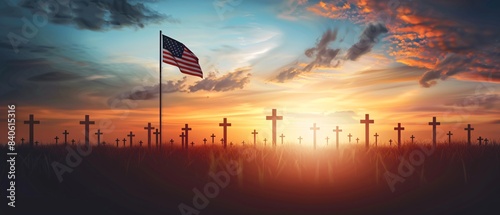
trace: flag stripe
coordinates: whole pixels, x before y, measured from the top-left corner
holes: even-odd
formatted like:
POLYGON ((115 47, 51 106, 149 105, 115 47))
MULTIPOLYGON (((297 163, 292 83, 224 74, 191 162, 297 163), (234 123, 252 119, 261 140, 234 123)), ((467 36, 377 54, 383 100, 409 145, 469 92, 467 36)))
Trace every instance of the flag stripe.
POLYGON ((192 66, 185 64, 180 64, 177 62, 171 59, 164 59, 163 62, 179 67, 185 68, 188 69, 199 72, 203 72, 200 70, 202 69, 198 67, 200 66, 194 65, 196 66, 192 66))
POLYGON ((172 57, 173 58, 176 60, 184 60, 189 61, 193 63, 198 64, 198 59, 194 57, 186 56, 185 56, 182 58, 177 58, 171 54, 168 50, 164 50, 163 52, 164 56, 172 57))
POLYGON ((193 66, 199 66, 198 62, 192 61, 193 60, 189 60, 182 58, 176 58, 170 54, 166 55, 163 56, 166 58, 171 59, 175 61, 181 62, 187 64, 189 64, 193 66))
POLYGON ((200 68, 192 67, 190 67, 186 66, 177 64, 174 62, 165 60, 162 62, 168 63, 166 64, 171 64, 171 65, 179 67, 179 69, 182 71, 180 72, 185 71, 190 71, 197 74, 202 74, 202 72, 200 68))

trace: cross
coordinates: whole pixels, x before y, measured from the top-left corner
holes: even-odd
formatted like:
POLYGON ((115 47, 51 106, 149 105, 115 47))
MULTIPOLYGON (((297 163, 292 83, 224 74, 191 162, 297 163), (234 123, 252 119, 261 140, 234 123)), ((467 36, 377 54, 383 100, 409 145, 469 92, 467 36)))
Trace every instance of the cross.
POLYGON ((191 142, 192 147, 193 147, 195 143, 193 142, 191 142))
POLYGON ((206 144, 207 139, 205 138, 203 140, 205 146, 206 144))
POLYGON ((189 144, 188 139, 188 133, 191 129, 192 131, 192 128, 189 128, 187 123, 186 125, 185 123, 185 127, 180 129, 183 130, 185 134, 185 146, 187 150, 188 148, 188 142, 189 144))
POLYGON ((316 123, 315 123, 312 125, 314 126, 309 129, 312 130, 313 130, 314 136, 313 140, 314 148, 315 150, 316 148, 316 131, 320 129, 319 127, 316 127, 316 123))
POLYGON ((125 147, 126 139, 127 138, 123 138, 122 142, 123 140, 123 147, 125 147))
POLYGON ((184 144, 185 144, 184 140, 186 139, 184 139, 185 135, 183 131, 182 134, 178 136, 181 137, 182 141, 182 148, 184 148, 184 144))
POLYGON ((233 142, 231 140, 230 144, 231 148, 233 146, 233 142))
POLYGON ((453 132, 452 134, 450 130, 447 134, 449 138, 449 144, 451 144, 451 137, 453 134, 453 132))
POLYGON ((352 136, 350 132, 348 136, 349 138, 349 143, 351 143, 351 138, 352 136))
POLYGON ((57 146, 58 142, 58 138, 59 139, 57 135, 54 139, 55 139, 55 143, 57 146))
POLYGON ((21 139, 21 145, 23 145, 24 144, 24 140, 26 139, 22 138, 21 139))
POLYGON ((471 124, 468 124, 467 128, 464 128, 464 130, 467 130, 468 138, 468 145, 471 145, 471 131, 475 129, 471 127, 471 124))
POLYGON ((34 120, 34 116, 35 115, 31 114, 29 116, 29 121, 24 121, 24 124, 29 124, 29 140, 30 146, 33 146, 34 144, 34 125, 36 124, 40 124, 40 121, 36 121, 34 120))
POLYGON ((436 145, 436 126, 441 124, 439 123, 441 122, 437 122, 436 119, 436 118, 434 115, 433 120, 433 121, 428 123, 428 125, 432 125, 433 127, 433 147, 437 146, 436 145))
POLYGON ((392 139, 389 140, 390 146, 392 146, 392 139))
POLYGON ((100 144, 100 135, 104 133, 100 132, 100 130, 99 128, 95 134, 97 135, 97 141, 98 147, 100 144))
POLYGON ((214 138, 217 137, 213 134, 209 137, 211 137, 212 143, 213 145, 214 143, 214 138))
POLYGON ((359 138, 356 138, 357 143, 359 143, 359 138))
POLYGON ((256 146, 256 135, 259 133, 255 131, 257 130, 253 129, 255 130, 250 134, 253 134, 254 138, 254 140, 253 143, 254 141, 254 146, 256 146))
POLYGON ((73 138, 71 142, 72 142, 72 145, 75 145, 75 140, 73 138))
POLYGON ((170 139, 171 147, 173 145, 174 141, 173 139, 170 139))
MULTIPOLYGON (((152 133, 155 135, 156 141, 155 140, 156 147, 158 150, 159 135, 160 134, 159 129, 156 129, 155 132, 152 133)), ((161 142, 160 144, 160 149, 161 147, 161 142)))
POLYGON ((227 144, 227 127, 232 125, 230 124, 232 123, 227 123, 227 118, 223 118, 223 123, 218 123, 220 124, 218 125, 223 127, 223 134, 224 144, 224 148, 226 148, 227 144))
POLYGON ((116 147, 119 147, 119 139, 118 138, 114 141, 116 141, 116 147))
POLYGON ((266 146, 267 139, 265 137, 264 141, 266 146))
POLYGON ((242 141, 242 145, 246 144, 245 143, 245 141, 242 141))
MULTIPOLYGON (((151 128, 151 124, 152 123, 148 122, 148 126, 143 128, 148 131, 148 147, 150 150, 151 146, 151 130, 156 128, 152 127, 151 128)), ((156 145, 156 148, 158 148, 158 145, 156 145)))
POLYGON ((67 145, 67 136, 69 133, 69 131, 68 133, 66 129, 62 134, 64 135, 64 144, 67 145))
POLYGON ((374 120, 370 120, 369 118, 369 114, 365 114, 365 118, 364 120, 360 120, 360 123, 364 123, 365 125, 365 143, 367 149, 369 146, 369 124, 373 124, 374 122, 374 120))
POLYGON ((128 136, 130 140, 129 145, 130 143, 130 147, 132 147, 133 143, 133 137, 137 136, 136 135, 132 133, 132 131, 130 131, 130 133, 126 136, 128 136))
POLYGON ((488 138, 486 138, 484 139, 485 145, 487 145, 489 141, 488 138))
POLYGON ((282 134, 280 135, 281 141, 282 146, 283 144, 283 138, 286 137, 282 134))
POLYGON ((328 145, 329 136, 328 138, 328 136, 324 139, 326 139, 326 144, 328 145))
POLYGON ((35 146, 38 146, 38 143, 40 142, 36 141, 35 142, 35 146))
POLYGON ((401 142, 401 131, 404 130, 404 127, 401 127, 401 123, 398 123, 398 127, 393 127, 395 128, 393 129, 398 131, 398 148, 400 148, 401 142))
POLYGON ((222 145, 224 145, 224 138, 221 138, 220 140, 222 145))
POLYGON ((142 146, 143 141, 141 140, 139 142, 141 148, 142 146))
POLYGON ((378 136, 379 136, 377 132, 374 136, 375 136, 375 146, 377 146, 378 142, 378 136))
POLYGON ((300 135, 298 139, 299 139, 299 144, 301 144, 301 140, 303 139, 300 135))
POLYGON ((479 137, 477 140, 479 141, 479 146, 481 146, 483 138, 480 136, 479 137))
POLYGON ((413 145, 414 141, 414 137, 415 138, 413 134, 410 138, 411 138, 411 142, 413 145))
POLYGON ((339 146, 339 132, 342 132, 341 128, 340 130, 338 126, 337 125, 335 130, 332 131, 336 133, 336 147, 338 150, 339 146))
POLYGON ((284 118, 281 116, 277 116, 276 111, 276 109, 272 109, 272 115, 270 116, 266 116, 266 120, 272 120, 272 143, 274 147, 276 144, 276 120, 281 120, 284 118))
POLYGON ((90 143, 89 142, 89 125, 91 124, 95 124, 95 121, 90 121, 89 119, 89 115, 85 115, 85 121, 80 121, 81 126, 82 125, 85 125, 85 143, 86 147, 89 147, 90 143))

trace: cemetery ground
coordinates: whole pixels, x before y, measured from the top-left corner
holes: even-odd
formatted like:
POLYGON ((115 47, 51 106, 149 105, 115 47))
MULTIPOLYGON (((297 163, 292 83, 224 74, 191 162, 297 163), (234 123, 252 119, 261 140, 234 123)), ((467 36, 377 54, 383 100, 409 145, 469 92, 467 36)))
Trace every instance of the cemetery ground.
MULTIPOLYGON (((17 147, 16 186, 16 208, 6 208, 6 203, 1 209, 9 214, 184 214, 218 214, 458 214, 497 214, 500 210, 500 145, 495 144, 466 146, 465 142, 440 143, 433 149, 431 145, 404 143, 401 148, 385 146, 371 147, 367 150, 363 144, 345 144, 338 149, 331 146, 314 148, 304 145, 290 144, 262 147, 250 145, 235 145, 224 149, 218 144, 199 144, 187 149, 166 144, 160 149, 133 147, 115 148, 112 143, 105 146, 94 146, 89 154, 78 159, 72 158, 70 166, 67 162, 68 150, 64 145, 43 145, 32 148, 26 145, 17 147), (53 168, 54 163, 65 165, 72 171, 63 173, 61 182, 53 168)), ((0 175, 6 176, 9 168, 7 161, 0 164, 0 175)), ((1 177, 0 182, 4 194, 6 189, 6 177, 1 177)), ((67 146, 73 149, 77 153, 76 146, 67 146)), ((2 153, 8 150, 2 145, 2 153)))

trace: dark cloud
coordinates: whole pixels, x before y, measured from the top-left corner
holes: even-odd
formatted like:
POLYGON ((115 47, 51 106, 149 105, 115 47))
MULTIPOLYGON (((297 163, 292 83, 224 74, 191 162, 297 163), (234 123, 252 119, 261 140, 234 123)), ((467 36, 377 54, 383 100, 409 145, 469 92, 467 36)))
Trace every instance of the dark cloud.
POLYGON ((317 42, 316 46, 305 50, 304 54, 309 58, 313 58, 313 61, 307 64, 305 67, 301 68, 295 64, 294 66, 285 68, 273 79, 276 81, 282 83, 288 80, 294 79, 298 76, 303 73, 309 72, 313 69, 317 67, 338 67, 340 63, 339 61, 335 62, 334 60, 337 56, 341 49, 333 49, 328 47, 330 43, 334 42, 337 38, 337 29, 334 30, 328 29, 322 36, 318 42, 317 42))
POLYGON ((305 55, 310 58, 314 58, 314 61, 308 64, 303 70, 307 72, 316 67, 321 66, 332 67, 331 61, 336 57, 340 50, 341 49, 334 49, 328 48, 328 45, 336 40, 337 36, 337 29, 333 30, 329 29, 322 36, 322 37, 315 47, 307 49, 305 52, 305 55))
POLYGON ((472 58, 457 54, 449 54, 442 59, 442 60, 438 62, 435 68, 424 73, 424 75, 420 78, 419 83, 424 87, 429 87, 436 84, 436 79, 444 80, 453 75, 468 71, 470 69, 466 66, 472 62, 472 58))
POLYGON ((469 96, 456 102, 455 105, 461 107, 470 107, 474 106, 481 107, 485 109, 492 109, 498 107, 500 104, 500 95, 498 94, 479 94, 475 95, 469 96))
POLYGON ((30 81, 41 82, 52 82, 63 81, 76 80, 82 78, 81 76, 73 74, 73 73, 62 72, 58 71, 53 71, 55 72, 49 72, 30 77, 30 78, 26 79, 30 81))
POLYGON ((352 46, 347 50, 346 59, 354 61, 358 59, 361 56, 371 51, 372 47, 377 43, 377 37, 382 34, 388 32, 388 30, 383 24, 379 23, 370 23, 364 30, 362 33, 358 42, 352 46))
MULTIPOLYGON (((159 90, 159 84, 151 86, 139 86, 129 91, 122 93, 108 101, 113 101, 117 99, 121 100, 125 99, 134 100, 148 100, 158 98, 159 90)), ((166 83, 162 83, 162 92, 164 93, 185 92, 185 85, 187 78, 183 77, 182 79, 176 81, 170 80, 166 83)))
POLYGON ((282 83, 288 80, 294 79, 295 78, 304 72, 305 71, 299 68, 290 67, 282 71, 275 77, 275 81, 282 83))
POLYGON ((50 22, 63 25, 74 25, 79 28, 96 31, 108 30, 113 28, 134 27, 142 28, 146 25, 152 23, 159 23, 165 21, 174 23, 178 21, 170 16, 159 13, 149 8, 143 3, 130 0, 101 0, 97 1, 77 0, 61 0, 59 1, 50 1, 50 3, 40 4, 36 1, 22 1, 21 6, 28 9, 33 13, 40 11, 44 11, 48 15, 50 22))
POLYGON ((243 89, 245 85, 249 83, 251 75, 248 69, 238 69, 237 71, 231 72, 220 77, 216 77, 215 73, 210 73, 207 78, 197 82, 193 85, 188 87, 190 92, 195 92, 200 90, 221 92, 226 91, 231 91, 237 89, 243 89))
POLYGON ((500 124, 500 118, 499 120, 494 120, 490 122, 493 124, 500 124))

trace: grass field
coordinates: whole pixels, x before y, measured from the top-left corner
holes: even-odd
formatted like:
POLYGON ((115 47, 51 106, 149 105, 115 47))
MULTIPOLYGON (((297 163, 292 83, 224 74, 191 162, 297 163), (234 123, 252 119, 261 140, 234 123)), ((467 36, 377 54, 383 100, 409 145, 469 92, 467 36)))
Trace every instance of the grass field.
MULTIPOLYGON (((94 147, 88 156, 82 156, 78 166, 75 159, 71 160, 74 167, 69 166, 66 157, 70 154, 64 146, 18 147, 16 178, 16 210, 8 209, 9 214, 181 214, 179 206, 189 214, 458 214, 498 214, 500 210, 500 145, 494 145, 466 147, 463 143, 449 144, 440 144, 434 149, 430 146, 405 144, 399 149, 395 147, 380 147, 367 150, 361 144, 342 147, 338 150, 331 146, 314 150, 308 147, 286 145, 273 148, 242 146, 223 148, 211 145, 194 147, 184 150, 177 147, 165 146, 160 150, 149 150, 145 148, 134 148, 94 147), (64 173, 60 182, 53 168, 54 162, 70 167, 72 171, 64 173)), ((8 164, 2 161, 0 171, 2 176, 6 175, 8 164)), ((6 177, 0 178, 2 190, 6 190, 6 177)), ((6 148, 1 148, 4 155, 6 148)))

